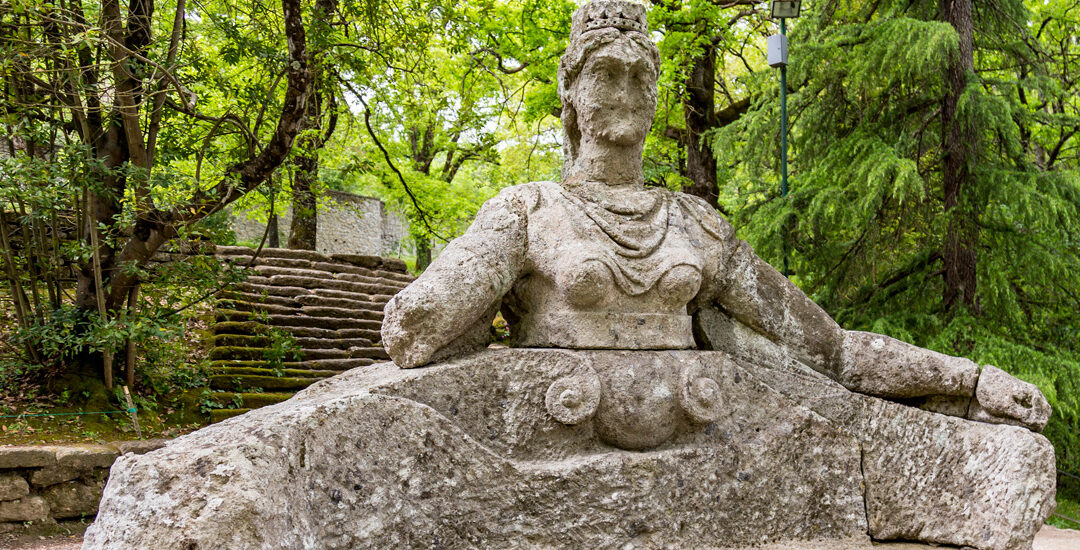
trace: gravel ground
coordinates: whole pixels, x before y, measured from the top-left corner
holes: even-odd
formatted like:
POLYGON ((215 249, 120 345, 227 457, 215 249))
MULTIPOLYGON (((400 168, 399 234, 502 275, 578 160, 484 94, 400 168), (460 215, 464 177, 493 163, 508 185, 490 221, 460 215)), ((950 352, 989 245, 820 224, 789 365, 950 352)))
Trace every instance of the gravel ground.
MULTIPOLYGON (((82 535, 68 535, 55 537, 24 537, 4 539, 0 539, 0 549, 5 550, 80 550, 82 541, 82 535)), ((1049 526, 1045 526, 1036 537, 1033 550, 1080 550, 1080 531, 1074 530, 1064 530, 1049 526)), ((889 544, 874 545, 878 548, 893 550, 915 550, 932 548, 921 544, 895 543, 889 544)))

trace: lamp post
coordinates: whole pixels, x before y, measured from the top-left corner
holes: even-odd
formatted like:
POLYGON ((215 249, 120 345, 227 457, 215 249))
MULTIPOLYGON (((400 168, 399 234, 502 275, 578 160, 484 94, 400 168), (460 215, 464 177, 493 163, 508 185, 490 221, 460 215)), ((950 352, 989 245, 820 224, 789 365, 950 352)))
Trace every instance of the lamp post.
MULTIPOLYGON (((770 67, 780 67, 781 76, 781 198, 786 199, 788 192, 787 149, 787 104, 786 81, 786 67, 788 63, 788 43, 786 33, 786 19, 799 17, 801 10, 801 1, 770 0, 770 13, 772 17, 780 19, 781 34, 769 36, 767 42, 768 60, 770 67)), ((789 275, 787 241, 785 230, 783 247, 784 252, 782 273, 785 277, 789 275)))

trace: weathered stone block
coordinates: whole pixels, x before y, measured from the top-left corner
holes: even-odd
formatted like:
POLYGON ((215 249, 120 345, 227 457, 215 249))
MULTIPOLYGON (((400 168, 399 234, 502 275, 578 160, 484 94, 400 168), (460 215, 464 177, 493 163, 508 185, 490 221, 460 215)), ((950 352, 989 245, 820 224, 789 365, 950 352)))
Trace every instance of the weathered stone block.
POLYGON ((56 464, 55 450, 51 447, 29 446, 4 446, 0 448, 0 469, 26 468, 50 466, 56 464))
POLYGON ((40 487, 48 486, 76 479, 88 473, 88 470, 77 469, 65 467, 51 466, 42 469, 34 470, 30 475, 30 482, 34 485, 40 487))
POLYGON ((56 519, 61 519, 94 515, 98 509, 98 504, 104 487, 104 483, 97 481, 80 482, 76 481, 71 481, 45 488, 42 492, 42 496, 49 505, 51 516, 56 519))
POLYGON ((103 445, 81 445, 60 447, 56 449, 57 466, 77 470, 88 471, 94 468, 109 468, 118 455, 118 451, 114 447, 103 445))
POLYGON ((138 454, 144 454, 162 447, 170 440, 163 438, 152 438, 154 439, 125 441, 116 443, 112 446, 117 449, 120 454, 125 454, 129 453, 138 454))
POLYGON ((49 517, 50 512, 48 503, 41 496, 30 496, 17 500, 0 502, 0 522, 27 521, 36 521, 43 520, 49 517))
POLYGON ((18 474, 13 472, 9 473, 0 474, 0 501, 16 500, 29 495, 29 486, 24 478, 18 474))
POLYGON ((867 540, 858 444, 822 418, 764 386, 719 353, 526 350, 491 350, 438 367, 406 371, 388 363, 353 371, 319 383, 286 402, 251 412, 180 438, 147 455, 120 457, 114 467, 95 523, 88 532, 85 548, 218 548, 309 547, 314 548, 467 547, 620 547, 626 544, 660 547, 737 546, 784 540, 867 540), (663 397, 667 383, 681 389, 685 377, 659 377, 651 395, 678 404, 655 425, 648 410, 633 430, 673 427, 671 437, 646 452, 627 452, 604 444, 591 417, 569 427, 548 414, 546 395, 554 383, 592 364, 600 374, 621 364, 636 369, 642 361, 712 380, 723 397, 707 425, 685 415, 681 390, 663 397))
POLYGON ((869 532, 872 538, 886 540, 915 540, 997 550, 1029 550, 1035 533, 1052 511, 1055 499, 1055 464, 1053 448, 1045 437, 1022 428, 976 422, 927 411, 852 392, 792 358, 790 352, 716 310, 699 311, 697 333, 711 347, 729 351, 755 367, 747 367, 767 385, 826 418, 862 441, 869 532))

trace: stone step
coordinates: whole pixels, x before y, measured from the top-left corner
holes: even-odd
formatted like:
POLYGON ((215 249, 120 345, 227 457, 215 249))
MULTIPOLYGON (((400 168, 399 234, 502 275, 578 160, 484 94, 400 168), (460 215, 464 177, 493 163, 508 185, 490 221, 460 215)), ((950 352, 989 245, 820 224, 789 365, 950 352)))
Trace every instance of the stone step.
MULTIPOLYGON (((277 248, 263 248, 259 253, 259 258, 270 258, 301 259, 313 261, 326 261, 328 256, 309 250, 300 250, 277 248)), ((229 256, 250 256, 254 254, 256 250, 245 247, 231 246, 219 246, 215 248, 216 255, 229 256)))
MULTIPOLYGON (((372 331, 360 329, 347 329, 339 330, 308 327, 294 327, 286 330, 295 337, 322 338, 366 338, 353 333, 357 331, 367 334, 372 331)), ((216 323, 213 327, 215 334, 241 334, 258 335, 265 334, 268 327, 263 324, 252 321, 238 322, 227 321, 216 323)))
POLYGON ((239 403, 245 408, 254 409, 282 402, 292 397, 294 393, 258 393, 214 392, 210 395, 218 402, 239 403))
POLYGON ((330 307, 376 312, 381 320, 383 310, 385 303, 355 300, 345 298, 331 297, 314 294, 297 296, 294 300, 303 306, 330 307))
MULTIPOLYGON (((296 338, 315 338, 332 340, 343 339, 362 339, 374 344, 381 342, 381 334, 377 331, 370 329, 357 329, 353 328, 331 329, 312 327, 277 327, 290 333, 296 338)), ((267 325, 252 321, 221 321, 212 326, 213 334, 218 335, 265 335, 267 331, 267 325)))
MULTIPOLYGON (((294 338, 297 345, 303 349, 339 349, 346 350, 356 347, 371 347, 374 342, 365 338, 338 338, 333 334, 320 337, 298 337, 294 338)), ((210 340, 212 347, 222 347, 231 346, 235 347, 264 348, 269 344, 269 337, 261 335, 223 333, 212 336, 210 340)))
MULTIPOLYGON (((265 257, 260 255, 253 264, 253 267, 259 265, 305 269, 311 268, 315 262, 305 259, 293 259, 265 257)), ((234 265, 241 266, 247 265, 251 258, 250 256, 236 255, 231 256, 219 256, 224 260, 228 261, 234 265)))
MULTIPOLYGON (((390 360, 382 348, 368 348, 364 350, 354 351, 356 355, 349 358, 309 360, 299 362, 288 361, 278 364, 282 369, 297 370, 333 371, 337 372, 370 365, 375 363, 390 360)), ((210 362, 211 371, 229 368, 256 368, 273 370, 271 364, 267 360, 223 359, 210 362)))
POLYGON ((368 320, 376 322, 381 328, 381 322, 383 318, 382 307, 375 311, 362 309, 347 308, 323 306, 305 306, 300 307, 303 314, 313 317, 328 317, 348 319, 368 320))
POLYGON ((327 288, 321 288, 319 289, 312 289, 311 293, 317 296, 321 296, 333 298, 342 298, 357 301, 373 302, 382 305, 389 301, 389 297, 382 295, 373 295, 327 288))
POLYGON ((376 295, 361 293, 345 290, 317 288, 311 289, 296 287, 265 285, 258 285, 247 283, 240 283, 235 286, 235 290, 248 294, 264 295, 298 299, 304 296, 313 296, 344 299, 371 304, 373 308, 380 310, 389 299, 388 295, 376 295))
POLYGON ((220 294, 222 299, 236 302, 263 303, 280 306, 293 307, 299 307, 303 304, 297 300, 298 297, 282 296, 277 296, 266 294, 235 291, 225 291, 220 294))
POLYGON ((374 269, 338 262, 313 262, 309 268, 325 271, 331 273, 348 273, 380 279, 382 280, 387 279, 403 283, 411 282, 415 277, 407 273, 401 273, 378 268, 374 269))
POLYGON ((330 280, 334 279, 373 285, 381 285, 398 289, 405 288, 411 281, 411 277, 394 276, 390 273, 380 273, 344 265, 340 265, 323 262, 312 263, 310 268, 304 268, 258 265, 254 268, 258 275, 263 277, 284 276, 290 276, 330 280))
POLYGON ((344 371, 356 368, 369 366, 376 363, 385 360, 389 358, 351 358, 349 359, 330 359, 309 361, 305 363, 312 368, 316 368, 322 370, 327 370, 344 371))
POLYGON ((330 257, 335 260, 346 262, 359 267, 363 267, 373 269, 382 269, 403 274, 407 273, 407 264, 402 260, 395 258, 388 258, 376 256, 372 256, 348 254, 334 254, 330 257))
MULTIPOLYGON (((342 329, 361 329, 377 332, 381 327, 381 322, 377 320, 331 317, 299 315, 294 313, 292 314, 270 314, 264 317, 266 324, 276 327, 284 328, 295 327, 311 327, 335 330, 342 329)), ((260 320, 251 312, 228 309, 217 309, 216 314, 217 322, 239 322, 260 320)))
POLYGON ((253 348, 258 347, 265 347, 269 342, 269 337, 262 335, 221 333, 211 336, 210 343, 212 348, 223 347, 249 347, 253 348))
POLYGON ((389 358, 384 348, 380 346, 372 346, 368 347, 352 347, 348 349, 349 357, 354 359, 361 358, 366 358, 384 360, 388 360, 389 358))
POLYGON ((304 388, 322 379, 311 377, 288 377, 245 375, 210 375, 209 380, 209 385, 211 389, 230 391, 237 391, 258 388, 264 390, 287 390, 296 391, 304 388))
POLYGON ((332 275, 335 279, 359 283, 381 285, 398 289, 399 290, 409 285, 408 283, 394 280, 389 280, 384 277, 376 277, 350 273, 336 273, 332 275))
POLYGON ((265 284, 256 284, 249 281, 245 281, 237 284, 233 288, 238 291, 260 295, 291 297, 310 294, 313 292, 309 289, 265 284))
POLYGON ((264 335, 268 329, 265 324, 252 321, 219 321, 211 326, 212 332, 216 335, 228 334, 235 335, 264 335))
POLYGON ((216 423, 226 419, 243 414, 250 411, 252 409, 245 408, 241 409, 214 409, 210 411, 210 423, 216 423))
POLYGON ((298 345, 304 348, 317 349, 348 349, 356 347, 371 347, 374 342, 365 338, 317 338, 297 337, 296 341, 298 345))
MULTIPOLYGON (((317 262, 322 262, 336 264, 343 264, 366 269, 384 271, 409 276, 407 265, 404 261, 397 258, 368 255, 344 254, 337 254, 325 255, 314 251, 273 248, 265 247, 258 251, 256 263, 271 263, 283 260, 317 262)), ((202 255, 211 253, 221 258, 235 261, 248 260, 256 253, 256 249, 237 246, 219 246, 198 251, 202 255)), ((285 267, 298 267, 298 264, 280 263, 285 267)), ((191 255, 191 252, 183 252, 182 255, 191 255)))
MULTIPOLYGON (((249 368, 268 369, 272 370, 272 365, 267 360, 251 360, 229 359, 211 361, 209 364, 211 371, 217 371, 222 369, 235 368, 249 368)), ((284 369, 299 370, 311 370, 304 362, 286 361, 277 365, 284 369)))
POLYGON ((326 378, 337 374, 341 371, 331 370, 297 369, 285 368, 278 370, 270 368, 244 367, 220 367, 211 369, 214 374, 232 376, 244 375, 255 376, 280 376, 286 377, 307 378, 326 378))
POLYGON ((258 275, 249 275, 244 278, 245 282, 252 284, 262 285, 266 286, 273 285, 269 277, 262 276, 258 275))
POLYGON ((397 293, 401 288, 385 284, 372 284, 352 282, 343 280, 291 275, 274 275, 269 278, 269 283, 259 283, 280 286, 298 287, 312 289, 329 289, 378 296, 383 296, 388 299, 397 293))
MULTIPOLYGON (((211 360, 225 360, 230 359, 257 360, 266 358, 267 348, 259 347, 224 346, 211 348, 209 355, 211 360)), ((307 360, 349 358, 351 353, 347 350, 333 349, 299 349, 300 359, 307 360)))
POLYGON ((358 329, 347 328, 335 330, 336 335, 342 338, 362 338, 371 340, 372 342, 381 346, 381 332, 368 329, 358 329))
MULTIPOLYGON (((367 257, 376 260, 371 262, 362 262, 366 265, 360 265, 325 257, 320 260, 272 257, 261 254, 250 267, 262 266, 323 271, 327 273, 349 273, 384 280, 389 280, 405 284, 409 283, 416 278, 408 273, 403 262, 399 264, 393 259, 386 260, 376 257, 367 257)), ((237 267, 244 268, 251 262, 251 254, 237 254, 235 255, 224 255, 219 257, 237 267)))
POLYGON ((300 308, 293 306, 285 306, 266 303, 251 302, 236 300, 227 300, 219 302, 220 306, 232 308, 232 310, 253 313, 268 313, 280 315, 290 315, 297 314, 300 308))
POLYGON ((298 268, 263 265, 258 265, 253 268, 260 276, 270 277, 278 275, 304 277, 324 279, 333 279, 334 273, 330 272, 308 268, 298 268))

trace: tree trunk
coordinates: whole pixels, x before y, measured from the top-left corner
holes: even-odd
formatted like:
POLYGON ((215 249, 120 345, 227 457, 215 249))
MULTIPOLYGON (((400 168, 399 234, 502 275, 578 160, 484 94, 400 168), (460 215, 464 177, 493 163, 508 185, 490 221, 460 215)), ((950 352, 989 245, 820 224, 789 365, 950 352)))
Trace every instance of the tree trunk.
MULTIPOLYGON (((319 93, 317 89, 313 95, 302 123, 302 130, 308 132, 299 138, 296 145, 296 154, 292 162, 295 169, 292 188, 292 216, 287 247, 293 249, 316 250, 318 222, 317 217, 317 203, 314 188, 318 179, 318 156, 320 145, 317 133, 319 129, 319 93)), ((321 82, 316 78, 316 87, 321 82)))
POLYGON ((687 193, 703 198, 716 209, 718 205, 717 163, 710 145, 703 142, 702 135, 719 125, 715 111, 715 76, 717 51, 715 45, 709 44, 703 53, 694 60, 693 68, 686 83, 687 91, 683 104, 685 116, 686 129, 685 144, 687 153, 685 175, 692 183, 683 190, 687 193))
POLYGON ((952 25, 959 34, 959 50, 951 60, 946 72, 947 89, 942 110, 942 125, 944 160, 943 180, 944 208, 948 221, 943 253, 945 284, 943 303, 948 312, 961 305, 974 312, 978 311, 977 292, 977 247, 979 235, 977 221, 979 209, 976 203, 975 183, 969 166, 974 159, 978 135, 973 119, 957 114, 957 104, 966 87, 968 76, 974 73, 973 43, 973 0, 942 0, 942 12, 944 20, 952 25))
POLYGON ((266 248, 280 248, 279 225, 279 216, 275 213, 269 217, 267 224, 267 231, 266 248))
POLYGON ((318 224, 316 196, 313 189, 318 177, 318 150, 304 148, 293 160, 295 171, 292 193, 292 216, 287 247, 291 249, 316 250, 318 224))
POLYGON ((430 238, 426 236, 415 238, 416 250, 416 268, 417 272, 423 272, 430 264, 432 260, 432 253, 430 245, 430 238))

